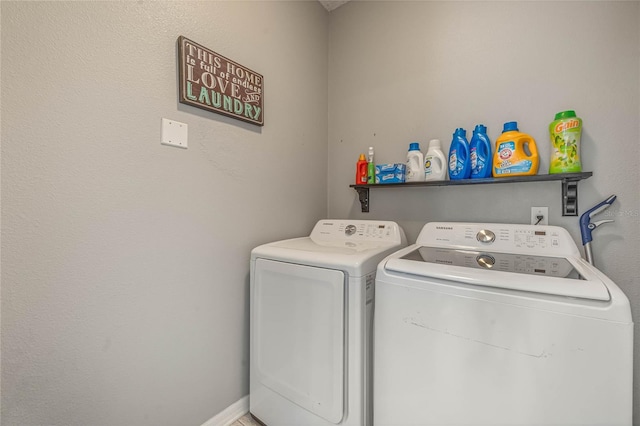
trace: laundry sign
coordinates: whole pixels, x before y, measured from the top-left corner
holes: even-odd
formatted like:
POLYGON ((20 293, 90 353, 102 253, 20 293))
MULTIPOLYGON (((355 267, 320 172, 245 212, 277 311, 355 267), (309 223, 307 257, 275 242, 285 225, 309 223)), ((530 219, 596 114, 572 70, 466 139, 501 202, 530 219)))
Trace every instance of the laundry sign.
POLYGON ((179 101, 183 103, 259 125, 264 125, 263 97, 263 87, 264 81, 262 75, 184 37, 180 35, 178 39, 179 53, 179 101))

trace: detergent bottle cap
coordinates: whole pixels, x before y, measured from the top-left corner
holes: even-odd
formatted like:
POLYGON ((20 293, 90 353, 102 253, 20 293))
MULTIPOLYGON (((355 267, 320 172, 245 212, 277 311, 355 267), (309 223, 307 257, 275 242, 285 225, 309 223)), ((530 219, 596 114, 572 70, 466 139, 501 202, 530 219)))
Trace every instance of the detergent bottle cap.
POLYGON ((409 151, 418 151, 420 150, 419 143, 417 142, 413 142, 415 143, 410 143, 409 151))
POLYGON ((441 141, 438 139, 432 139, 429 144, 429 148, 435 148, 440 149, 441 147, 441 141))
POLYGON ((459 131, 459 135, 464 138, 466 138, 466 130, 464 128, 460 128, 459 131))
POLYGON ((366 158, 364 154, 362 152, 359 157, 359 161, 366 161, 366 158))
POLYGON ((574 118, 577 116, 576 115, 575 111, 571 110, 567 110, 567 111, 560 112, 555 115, 555 120, 563 119, 568 118, 574 118))
POLYGON ((474 134, 477 133, 486 133, 486 126, 485 126, 481 124, 477 124, 474 130, 474 134))
POLYGON ((513 121, 512 122, 508 122, 504 123, 503 129, 503 133, 510 131, 518 131, 517 121, 513 121))

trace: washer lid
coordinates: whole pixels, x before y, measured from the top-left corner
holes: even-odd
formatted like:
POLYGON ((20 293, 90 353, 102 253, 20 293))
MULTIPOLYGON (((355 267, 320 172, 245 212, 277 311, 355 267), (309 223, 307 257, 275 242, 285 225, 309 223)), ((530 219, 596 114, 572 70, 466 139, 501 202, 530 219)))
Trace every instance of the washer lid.
POLYGON ((596 273, 581 258, 545 256, 522 254, 417 246, 402 256, 392 258, 385 263, 385 270, 390 271, 475 285, 546 294, 605 301, 610 300, 610 295, 605 285, 596 273))

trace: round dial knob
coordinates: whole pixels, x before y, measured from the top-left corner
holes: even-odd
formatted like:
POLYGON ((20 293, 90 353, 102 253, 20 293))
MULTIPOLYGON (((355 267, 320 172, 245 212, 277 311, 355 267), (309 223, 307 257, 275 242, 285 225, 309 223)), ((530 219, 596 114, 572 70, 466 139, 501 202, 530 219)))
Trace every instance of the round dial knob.
POLYGON ((489 269, 493 267, 495 263, 495 258, 490 255, 486 254, 481 254, 477 256, 476 260, 479 266, 483 267, 484 268, 489 269))
POLYGON ((354 225, 347 225, 345 229, 345 233, 347 236, 351 236, 351 235, 355 234, 356 230, 356 226, 354 225))
POLYGON ((479 242, 484 243, 491 243, 496 240, 495 239, 495 233, 489 230, 482 230, 477 233, 476 237, 479 242))

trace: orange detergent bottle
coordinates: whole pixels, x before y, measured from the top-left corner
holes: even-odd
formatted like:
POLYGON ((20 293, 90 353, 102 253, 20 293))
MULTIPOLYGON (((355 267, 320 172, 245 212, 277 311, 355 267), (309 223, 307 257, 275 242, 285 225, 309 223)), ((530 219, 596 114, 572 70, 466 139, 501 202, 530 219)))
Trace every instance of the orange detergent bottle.
POLYGON ((363 185, 367 184, 368 178, 368 164, 364 154, 360 154, 359 160, 356 165, 356 172, 355 181, 356 185, 363 185))
POLYGON ((496 141, 496 147, 493 158, 492 176, 495 178, 517 176, 523 176, 536 175, 539 167, 539 157, 535 141, 530 135, 520 132, 517 126, 517 122, 508 122, 504 124, 502 135, 496 141))

